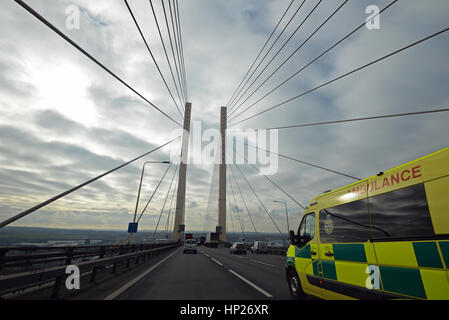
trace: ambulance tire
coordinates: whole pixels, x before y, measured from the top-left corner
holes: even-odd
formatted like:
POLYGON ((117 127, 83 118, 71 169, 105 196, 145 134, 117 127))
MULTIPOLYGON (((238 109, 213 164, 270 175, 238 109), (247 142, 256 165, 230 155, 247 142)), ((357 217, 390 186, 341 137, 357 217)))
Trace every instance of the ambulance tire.
POLYGON ((289 290, 292 297, 296 300, 301 300, 305 299, 305 295, 302 289, 301 283, 299 277, 297 273, 294 269, 290 268, 289 267, 287 275, 289 290))

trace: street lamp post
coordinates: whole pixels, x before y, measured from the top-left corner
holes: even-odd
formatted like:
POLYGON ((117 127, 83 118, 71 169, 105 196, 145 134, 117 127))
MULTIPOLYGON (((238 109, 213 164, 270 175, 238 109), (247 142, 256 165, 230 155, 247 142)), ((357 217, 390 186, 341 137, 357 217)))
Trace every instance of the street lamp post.
POLYGON ((137 198, 133 222, 134 223, 136 222, 136 218, 137 214, 138 206, 139 203, 141 190, 143 179, 145 168, 146 165, 149 164, 158 164, 156 163, 163 164, 170 164, 170 162, 168 161, 158 161, 160 162, 154 161, 148 161, 150 162, 145 162, 142 169, 140 181, 137 198))
POLYGON ((149 162, 145 162, 142 168, 141 176, 140 181, 137 198, 133 221, 132 225, 136 228, 132 231, 130 226, 128 231, 129 233, 128 242, 129 246, 131 244, 133 239, 133 235, 137 230, 137 226, 136 221, 138 206, 140 198, 141 189, 145 170, 145 166, 148 164, 157 164, 155 163, 164 164, 169 164, 172 162, 166 161, 147 161, 149 162))
POLYGON ((289 225, 288 214, 287 203, 284 201, 273 201, 276 203, 280 203, 285 205, 286 218, 287 226, 287 234, 288 234, 290 230, 289 225))

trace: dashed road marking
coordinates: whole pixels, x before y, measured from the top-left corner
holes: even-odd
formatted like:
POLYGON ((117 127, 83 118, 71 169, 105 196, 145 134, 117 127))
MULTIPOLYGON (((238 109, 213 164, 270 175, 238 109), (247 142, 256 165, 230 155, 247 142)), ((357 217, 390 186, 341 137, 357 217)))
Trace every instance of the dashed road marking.
POLYGON ((254 288, 263 294, 267 297, 269 298, 273 297, 272 295, 267 292, 250 281, 245 278, 234 271, 230 269, 229 270, 230 272, 252 287, 254 288))
POLYGON ((221 266, 223 266, 223 264, 217 260, 213 258, 210 259, 221 266))

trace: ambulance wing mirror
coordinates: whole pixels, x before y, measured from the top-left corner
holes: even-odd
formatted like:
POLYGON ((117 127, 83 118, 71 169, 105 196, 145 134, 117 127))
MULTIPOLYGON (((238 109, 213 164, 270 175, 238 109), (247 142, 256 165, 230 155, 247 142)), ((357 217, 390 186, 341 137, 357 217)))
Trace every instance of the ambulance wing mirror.
POLYGON ((313 239, 309 236, 311 235, 305 234, 304 236, 300 238, 300 242, 305 245, 306 244, 312 240, 313 239))
POLYGON ((289 231, 289 239, 292 244, 296 244, 297 240, 297 236, 296 238, 294 231, 290 230, 292 231, 289 231))

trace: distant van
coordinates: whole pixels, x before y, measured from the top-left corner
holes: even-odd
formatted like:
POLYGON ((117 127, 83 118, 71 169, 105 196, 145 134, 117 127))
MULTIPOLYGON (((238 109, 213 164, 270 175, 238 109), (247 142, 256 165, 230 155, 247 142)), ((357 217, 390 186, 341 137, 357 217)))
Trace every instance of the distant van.
POLYGON ((286 275, 291 295, 299 300, 307 294, 326 299, 449 299, 449 147, 427 156, 336 190, 328 192, 313 199, 307 207, 300 223, 297 233, 290 231, 291 244, 287 252, 286 275))
POLYGON ((251 248, 251 252, 254 253, 258 254, 261 253, 267 254, 268 252, 268 247, 267 242, 263 241, 255 241, 252 247, 251 248))

